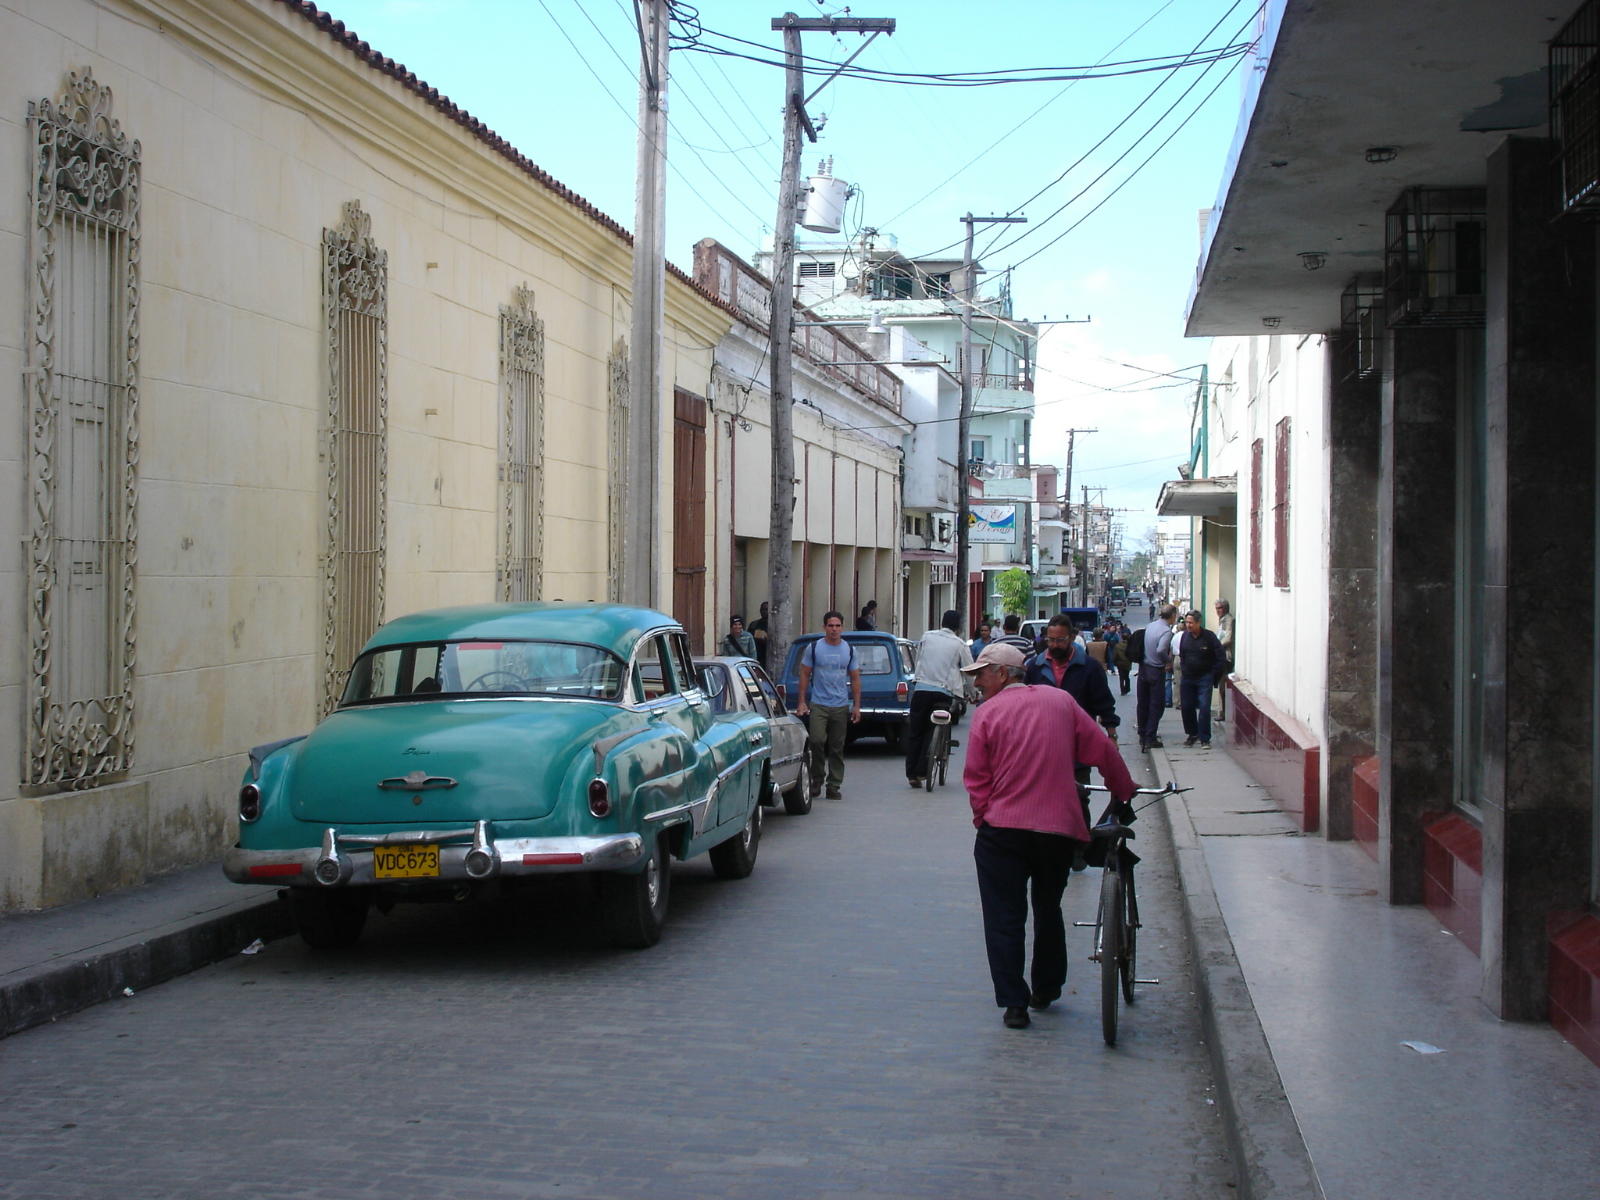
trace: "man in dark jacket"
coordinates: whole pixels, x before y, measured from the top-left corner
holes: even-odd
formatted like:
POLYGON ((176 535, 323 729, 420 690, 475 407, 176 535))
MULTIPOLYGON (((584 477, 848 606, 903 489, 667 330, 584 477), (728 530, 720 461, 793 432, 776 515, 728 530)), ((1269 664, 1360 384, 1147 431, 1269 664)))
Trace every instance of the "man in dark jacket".
POLYGON ((1203 626, 1200 610, 1191 610, 1185 615, 1183 634, 1178 653, 1180 710, 1186 735, 1185 746, 1209 747, 1211 743, 1211 713, 1212 691, 1220 682, 1227 670, 1226 654, 1215 634, 1203 626))
MULTIPOLYGON (((1120 721, 1105 670, 1077 641, 1072 619, 1064 614, 1058 614, 1047 625, 1044 651, 1028 660, 1024 669, 1023 682, 1027 684, 1045 684, 1065 689, 1090 716, 1100 723, 1114 743, 1120 721)), ((1080 766, 1078 776, 1083 783, 1089 780, 1089 768, 1080 766)))

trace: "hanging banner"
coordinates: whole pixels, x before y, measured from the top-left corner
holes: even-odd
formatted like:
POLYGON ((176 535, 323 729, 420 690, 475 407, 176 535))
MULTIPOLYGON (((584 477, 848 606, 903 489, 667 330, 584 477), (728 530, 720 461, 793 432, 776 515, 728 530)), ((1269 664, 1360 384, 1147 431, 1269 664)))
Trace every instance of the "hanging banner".
POLYGON ((974 505, 970 509, 969 542, 975 544, 1016 544, 1017 507, 1013 505, 1000 506, 974 505))

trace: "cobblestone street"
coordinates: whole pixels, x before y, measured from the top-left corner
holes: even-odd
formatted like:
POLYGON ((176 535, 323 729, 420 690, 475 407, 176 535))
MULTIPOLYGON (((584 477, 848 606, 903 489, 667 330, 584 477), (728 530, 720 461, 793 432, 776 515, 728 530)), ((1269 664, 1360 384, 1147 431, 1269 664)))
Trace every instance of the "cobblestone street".
MULTIPOLYGON (((0 1197, 257 1195, 284 1187, 301 1196, 1044 1196, 1121 1194, 1176 1198, 1227 1194, 1231 1173, 1196 1015, 1161 821, 1143 820, 1141 975, 1161 978, 1124 1017, 1119 1047, 1102 1045, 1087 930, 1071 930, 1069 994, 1024 1032, 1003 1029, 985 971, 965 794, 954 784, 930 795, 905 788, 901 760, 873 739, 851 750, 843 801, 819 800, 809 817, 769 814, 758 867, 749 881, 721 883, 701 858, 675 871, 668 932, 658 947, 641 953, 600 949, 593 930, 546 906, 404 907, 374 920, 354 952, 318 955, 293 939, 0 1043, 0 1197)), ((1069 919, 1093 916, 1092 874, 1068 887, 1069 919)))

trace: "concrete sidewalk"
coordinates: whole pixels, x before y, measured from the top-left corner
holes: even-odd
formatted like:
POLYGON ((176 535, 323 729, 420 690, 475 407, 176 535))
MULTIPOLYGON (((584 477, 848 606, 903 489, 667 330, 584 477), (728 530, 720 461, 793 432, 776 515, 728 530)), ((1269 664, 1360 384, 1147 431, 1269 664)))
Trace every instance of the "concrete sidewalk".
POLYGON ((1156 775, 1195 789, 1167 806, 1184 891, 1205 1015, 1242 1177, 1256 1196, 1317 1196, 1345 1200, 1539 1196, 1545 1200, 1592 1200, 1600 1186, 1600 1070, 1547 1025, 1501 1022, 1479 1000, 1479 960, 1422 907, 1392 907, 1379 898, 1377 866, 1358 846, 1303 834, 1225 750, 1226 725, 1217 726, 1212 749, 1185 749, 1176 711, 1162 721, 1167 747, 1149 754, 1156 775))
POLYGON ((237 953, 256 939, 280 938, 292 930, 291 921, 274 888, 242 888, 226 879, 218 862, 170 874, 138 887, 38 913, 13 914, 0 919, 0 1038, 115 997, 141 990, 237 953))

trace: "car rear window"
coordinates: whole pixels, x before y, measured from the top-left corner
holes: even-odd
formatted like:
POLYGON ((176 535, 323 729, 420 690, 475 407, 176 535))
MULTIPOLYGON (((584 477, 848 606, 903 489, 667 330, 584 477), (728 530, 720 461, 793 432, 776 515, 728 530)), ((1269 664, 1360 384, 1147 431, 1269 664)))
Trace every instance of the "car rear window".
POLYGON ((877 642, 857 642, 855 645, 857 666, 863 675, 892 674, 896 668, 888 645, 877 642))
POLYGON ((361 656, 351 670, 340 706, 397 701, 485 695, 537 695, 620 700, 625 667, 617 656, 599 646, 551 641, 500 641, 464 640, 382 647, 361 656))

